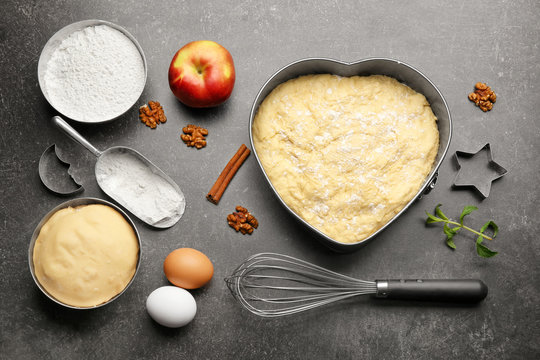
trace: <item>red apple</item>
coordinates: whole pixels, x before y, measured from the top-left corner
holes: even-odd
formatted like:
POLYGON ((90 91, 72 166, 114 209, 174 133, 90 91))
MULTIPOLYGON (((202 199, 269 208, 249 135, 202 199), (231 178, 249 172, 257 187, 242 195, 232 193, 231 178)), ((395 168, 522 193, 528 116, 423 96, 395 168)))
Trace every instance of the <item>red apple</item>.
POLYGON ((191 107, 202 108, 216 106, 227 100, 231 96, 235 81, 235 70, 233 60, 231 54, 222 46, 215 42, 206 40, 190 42, 177 51, 172 60, 169 68, 168 77, 170 87, 175 96, 184 104, 191 107))

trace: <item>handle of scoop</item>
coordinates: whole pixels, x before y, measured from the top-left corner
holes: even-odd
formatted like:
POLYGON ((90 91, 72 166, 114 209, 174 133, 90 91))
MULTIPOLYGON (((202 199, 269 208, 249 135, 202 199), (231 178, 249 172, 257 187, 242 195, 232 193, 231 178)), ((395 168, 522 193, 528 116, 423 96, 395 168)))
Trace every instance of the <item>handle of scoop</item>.
POLYGON ((82 145, 91 152, 97 157, 101 156, 101 152, 90 143, 79 133, 73 128, 64 120, 58 116, 54 116, 52 119, 53 123, 62 130, 69 136, 74 140, 82 145))
POLYGON ((380 280, 376 281, 377 289, 376 297, 380 298, 410 300, 450 302, 473 303, 482 301, 487 295, 488 289, 483 281, 475 279, 447 280, 427 280, 416 279, 412 280, 380 280))

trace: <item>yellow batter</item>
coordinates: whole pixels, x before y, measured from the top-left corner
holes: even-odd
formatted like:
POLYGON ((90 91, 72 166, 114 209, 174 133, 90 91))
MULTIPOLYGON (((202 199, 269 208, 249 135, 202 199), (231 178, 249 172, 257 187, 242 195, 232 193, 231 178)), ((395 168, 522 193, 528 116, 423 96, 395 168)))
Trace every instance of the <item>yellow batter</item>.
POLYGON ((70 207, 57 211, 43 226, 36 241, 33 254, 33 261, 37 280, 48 293, 61 302, 76 307, 92 307, 107 301, 122 291, 134 276, 139 254, 138 240, 133 229, 120 213, 107 205, 93 204, 74 208, 70 207))
POLYGON ((253 124, 254 145, 264 169, 278 193, 288 206, 309 223, 335 240, 345 243, 355 243, 363 240, 393 218, 416 194, 431 170, 438 150, 439 135, 435 117, 425 97, 392 78, 379 75, 364 77, 342 77, 326 74, 304 76, 282 83, 270 93, 260 106, 253 124))

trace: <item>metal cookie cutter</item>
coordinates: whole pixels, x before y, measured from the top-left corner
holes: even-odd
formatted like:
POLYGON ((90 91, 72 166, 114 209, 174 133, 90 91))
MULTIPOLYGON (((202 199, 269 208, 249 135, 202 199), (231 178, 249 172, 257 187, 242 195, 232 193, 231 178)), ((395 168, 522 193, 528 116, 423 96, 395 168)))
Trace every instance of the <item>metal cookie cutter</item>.
POLYGON ((458 167, 458 172, 454 180, 453 186, 458 187, 473 187, 486 199, 489 195, 492 182, 504 176, 508 171, 493 160, 490 144, 486 143, 481 149, 476 152, 455 151, 455 157, 458 167), (461 166, 465 163, 460 163, 460 159, 469 159, 465 162, 470 163, 468 166, 461 166), (481 153, 486 153, 487 162, 481 158, 481 153))
POLYGON ((39 175, 42 182, 50 191, 58 195, 67 196, 80 192, 84 189, 82 185, 76 182, 69 172, 70 164, 62 160, 57 151, 57 147, 53 144, 46 149, 40 157, 39 166, 39 175))

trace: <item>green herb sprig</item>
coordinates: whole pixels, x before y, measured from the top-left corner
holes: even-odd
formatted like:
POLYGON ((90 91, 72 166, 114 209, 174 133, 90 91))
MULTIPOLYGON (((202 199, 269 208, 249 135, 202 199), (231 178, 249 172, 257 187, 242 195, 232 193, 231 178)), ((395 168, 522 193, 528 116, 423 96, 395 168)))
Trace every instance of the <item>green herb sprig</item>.
POLYGON ((463 224, 465 216, 466 216, 479 208, 472 206, 465 206, 459 218, 459 222, 451 220, 444 214, 440 208, 441 204, 438 204, 435 209, 435 216, 426 211, 427 218, 426 220, 426 224, 430 224, 440 222, 444 222, 443 231, 447 238, 446 243, 451 249, 456 249, 456 246, 453 240, 453 238, 459 230, 464 229, 473 233, 479 235, 476 241, 476 250, 478 255, 485 258, 489 258, 494 256, 499 252, 492 251, 483 244, 484 239, 493 240, 498 233, 498 226, 491 220, 485 223, 479 231, 477 231, 463 224), (491 237, 484 234, 484 233, 488 228, 492 228, 493 234, 491 237), (450 226, 454 224, 454 228, 450 226))

